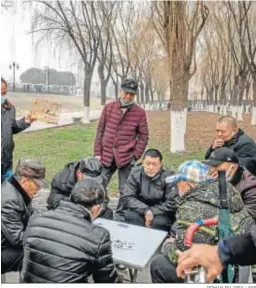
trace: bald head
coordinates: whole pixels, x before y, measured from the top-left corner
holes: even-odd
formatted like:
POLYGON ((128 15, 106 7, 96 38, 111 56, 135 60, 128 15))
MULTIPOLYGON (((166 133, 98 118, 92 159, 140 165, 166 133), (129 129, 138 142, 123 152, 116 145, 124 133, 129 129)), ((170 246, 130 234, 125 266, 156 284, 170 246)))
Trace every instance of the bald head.
POLYGON ((217 121, 216 126, 216 137, 217 139, 221 139, 225 142, 229 141, 237 132, 238 131, 238 127, 236 119, 231 116, 223 116, 217 121))
POLYGON ((221 116, 223 117, 219 118, 217 122, 219 123, 223 123, 223 122, 228 124, 229 125, 233 128, 237 128, 238 127, 237 122, 235 118, 231 116, 221 116))

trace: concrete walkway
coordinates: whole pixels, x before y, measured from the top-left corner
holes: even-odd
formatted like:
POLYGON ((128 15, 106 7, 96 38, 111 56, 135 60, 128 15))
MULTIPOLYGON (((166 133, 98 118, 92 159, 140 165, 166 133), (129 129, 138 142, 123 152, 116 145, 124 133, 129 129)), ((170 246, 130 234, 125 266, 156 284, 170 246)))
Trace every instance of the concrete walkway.
MULTIPOLYGON (((34 131, 46 129, 51 128, 60 127, 73 124, 73 117, 83 117, 85 113, 81 112, 72 112, 70 113, 62 113, 61 112, 59 121, 57 125, 55 124, 48 124, 44 122, 38 121, 33 122, 31 126, 32 127, 30 127, 22 132, 20 133, 26 133, 34 131)), ((90 113, 90 121, 93 121, 99 119, 101 114, 101 110, 91 110, 90 113)))

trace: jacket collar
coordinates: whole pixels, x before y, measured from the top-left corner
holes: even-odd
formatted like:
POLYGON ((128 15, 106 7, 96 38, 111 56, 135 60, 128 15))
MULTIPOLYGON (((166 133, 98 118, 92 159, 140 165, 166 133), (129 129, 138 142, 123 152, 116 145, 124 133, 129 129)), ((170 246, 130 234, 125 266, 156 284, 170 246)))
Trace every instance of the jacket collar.
POLYGON ((233 144, 236 144, 238 141, 240 136, 244 134, 243 130, 239 128, 237 132, 231 139, 226 142, 225 141, 225 146, 227 146, 227 147, 233 144))
POLYGON ((10 184, 14 186, 16 190, 20 193, 26 205, 26 206, 30 204, 32 199, 30 198, 21 186, 19 182, 17 177, 14 175, 7 180, 10 184))
POLYGON ((91 215, 90 211, 86 208, 84 206, 67 201, 63 200, 65 201, 61 201, 59 206, 58 206, 57 210, 64 210, 69 211, 74 215, 85 218, 87 221, 91 222, 91 215))

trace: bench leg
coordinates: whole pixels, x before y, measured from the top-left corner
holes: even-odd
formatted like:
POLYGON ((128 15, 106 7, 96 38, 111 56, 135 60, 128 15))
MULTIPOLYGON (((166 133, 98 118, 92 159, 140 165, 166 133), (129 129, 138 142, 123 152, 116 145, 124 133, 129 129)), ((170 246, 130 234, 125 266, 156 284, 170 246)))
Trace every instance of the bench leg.
POLYGON ((137 279, 138 271, 137 269, 134 269, 134 273, 133 270, 130 268, 128 269, 130 278, 132 283, 137 283, 137 279))

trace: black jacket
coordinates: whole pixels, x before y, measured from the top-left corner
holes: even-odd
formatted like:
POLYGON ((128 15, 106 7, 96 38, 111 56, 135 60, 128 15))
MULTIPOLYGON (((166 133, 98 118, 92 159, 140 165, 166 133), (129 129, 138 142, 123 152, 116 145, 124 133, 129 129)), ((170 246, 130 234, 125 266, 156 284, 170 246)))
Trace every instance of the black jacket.
POLYGON ((113 262, 112 256, 110 235, 108 231, 102 227, 95 226, 91 222, 89 212, 83 207, 67 201, 62 201, 56 210, 50 210, 36 217, 32 217, 29 222, 24 241, 24 255, 23 266, 21 276, 24 283, 83 283, 87 282, 89 276, 92 275, 95 283, 113 283, 119 281, 113 262))
POLYGON ((121 205, 122 209, 129 209, 137 212, 144 215, 146 211, 150 208, 154 216, 155 215, 164 214, 174 219, 177 207, 175 199, 177 195, 177 190, 170 184, 166 184, 165 179, 169 176, 173 175, 173 172, 166 168, 162 168, 159 172, 154 178, 150 178, 145 174, 142 166, 137 166, 133 168, 128 178, 122 194, 120 200, 121 205))
MULTIPOLYGON (((246 167, 252 174, 256 175, 256 145, 255 140, 254 140, 246 134, 245 134, 243 130, 239 129, 232 139, 225 143, 223 147, 226 147, 231 149, 235 151, 239 160, 239 165, 242 166, 246 167)), ((212 149, 212 145, 207 151, 205 155, 205 159, 209 159, 211 152, 215 149, 212 149)))
POLYGON ((219 243, 219 256, 221 261, 224 266, 227 264, 235 264, 245 266, 253 265, 256 264, 256 225, 253 225, 248 233, 229 238, 219 243))
MULTIPOLYGON (((47 208, 50 209, 56 209, 62 200, 69 200, 69 197, 73 188, 77 182, 76 173, 79 167, 80 163, 81 162, 72 162, 68 164, 65 167, 57 173, 52 180, 51 184, 51 188, 49 196, 47 200, 47 208)), ((102 180, 101 176, 93 178, 97 179, 98 181, 102 182, 102 180)))
POLYGON ((31 203, 31 198, 27 195, 19 184, 15 176, 13 176, 8 180, 7 180, 2 184, 1 191, 1 244, 2 250, 6 248, 22 248, 23 244, 23 235, 27 225, 29 217, 32 212, 31 203))
POLYGON ((15 108, 16 107, 12 106, 8 101, 6 105, 1 107, 1 173, 2 175, 9 170, 12 169, 13 154, 14 146, 13 135, 22 131, 29 127, 30 125, 25 122, 24 118, 17 121, 16 122, 15 115, 15 108))

